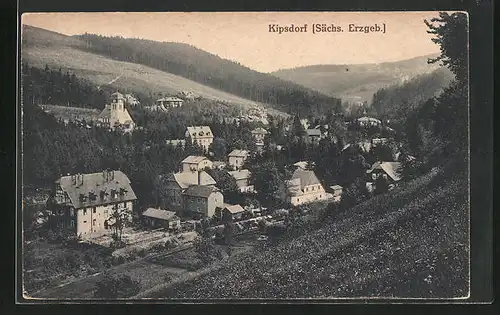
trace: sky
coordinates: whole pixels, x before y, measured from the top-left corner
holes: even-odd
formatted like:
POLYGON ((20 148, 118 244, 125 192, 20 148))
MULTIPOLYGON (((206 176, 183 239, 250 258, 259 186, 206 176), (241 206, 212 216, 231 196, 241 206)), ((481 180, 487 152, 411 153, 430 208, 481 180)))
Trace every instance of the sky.
POLYGON ((437 12, 429 12, 232 12, 183 13, 179 12, 143 13, 118 12, 54 13, 26 13, 22 15, 21 23, 39 27, 67 35, 91 33, 107 36, 121 36, 129 38, 140 38, 158 41, 187 43, 226 59, 229 59, 261 72, 271 72, 276 70, 316 64, 351 64, 374 63, 402 60, 439 52, 439 47, 431 41, 432 35, 427 33, 427 28, 423 20, 439 16, 437 12), (307 32, 281 33, 269 31, 270 24, 303 26, 307 23, 307 32), (349 32, 349 25, 370 26, 377 24, 382 28, 384 23, 386 32, 349 32), (312 24, 323 24, 341 26, 343 32, 312 33, 312 24))

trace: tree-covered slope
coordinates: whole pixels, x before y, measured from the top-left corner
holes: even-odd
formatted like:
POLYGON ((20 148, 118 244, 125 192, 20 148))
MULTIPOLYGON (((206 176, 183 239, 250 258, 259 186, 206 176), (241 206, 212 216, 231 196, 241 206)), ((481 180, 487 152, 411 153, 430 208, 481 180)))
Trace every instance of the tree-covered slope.
POLYGON ((454 76, 447 68, 439 68, 431 73, 420 75, 402 84, 395 85, 380 89, 375 93, 371 104, 380 116, 390 119, 394 119, 405 118, 410 113, 427 100, 440 94, 446 86, 448 86, 454 76))

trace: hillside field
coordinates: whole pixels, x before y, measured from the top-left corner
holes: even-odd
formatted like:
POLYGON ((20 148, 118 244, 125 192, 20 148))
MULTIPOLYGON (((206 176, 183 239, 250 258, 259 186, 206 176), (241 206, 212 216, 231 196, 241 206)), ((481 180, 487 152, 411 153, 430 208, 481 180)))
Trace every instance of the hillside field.
POLYGON ((22 49, 22 62, 29 62, 30 65, 41 68, 47 65, 51 68, 67 70, 82 78, 89 80, 99 86, 106 84, 119 76, 122 76, 111 85, 120 91, 137 91, 146 94, 158 92, 172 94, 185 90, 191 91, 196 95, 205 98, 239 105, 245 108, 262 107, 263 105, 195 82, 179 76, 137 64, 114 60, 70 47, 42 47, 33 46, 22 49))
POLYGON ((465 171, 456 174, 457 166, 431 170, 431 172, 419 178, 404 184, 389 193, 375 197, 344 212, 333 214, 327 221, 307 230, 297 237, 284 239, 268 247, 231 258, 214 271, 190 281, 156 291, 150 295, 156 298, 222 299, 237 298, 313 298, 317 299, 365 297, 386 298, 463 298, 469 295, 468 210, 467 176, 465 171))

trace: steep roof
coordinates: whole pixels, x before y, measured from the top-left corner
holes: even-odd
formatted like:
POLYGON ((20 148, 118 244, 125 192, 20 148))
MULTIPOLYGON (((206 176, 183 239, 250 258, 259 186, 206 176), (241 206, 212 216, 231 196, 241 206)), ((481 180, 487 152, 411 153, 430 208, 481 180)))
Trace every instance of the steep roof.
POLYGON ((194 185, 188 188, 183 194, 189 196, 200 197, 207 198, 213 193, 218 191, 219 190, 215 188, 210 186, 206 186, 194 185))
POLYGON ((180 219, 176 216, 175 212, 161 209, 151 208, 149 208, 143 212, 142 215, 147 217, 165 220, 167 221, 170 220, 176 220, 180 219))
POLYGON ((244 169, 240 170, 227 172, 237 180, 246 179, 250 178, 251 174, 249 170, 247 169, 244 169))
MULTIPOLYGON (((198 172, 181 172, 179 173, 169 174, 169 177, 167 179, 175 181, 183 189, 187 188, 193 185, 198 185, 198 172)), ((199 173, 200 179, 200 185, 215 185, 216 181, 207 173, 203 171, 199 173)))
POLYGON ((367 170, 367 173, 371 173, 373 170, 378 169, 383 170, 391 179, 395 181, 399 181, 401 178, 400 174, 401 168, 401 163, 399 162, 375 162, 372 166, 370 170, 367 170))
POLYGON ((232 214, 240 213, 245 211, 241 205, 237 204, 238 205, 229 205, 224 208, 225 209, 229 211, 232 214))
POLYGON ((244 157, 248 156, 249 152, 250 151, 245 150, 242 150, 236 149, 231 152, 230 152, 228 156, 233 157, 244 157))
POLYGON ((334 190, 340 189, 343 189, 343 187, 339 185, 334 185, 329 187, 334 190))
POLYGON ((208 158, 201 156, 189 156, 183 160, 182 163, 197 164, 208 158))
POLYGON ((300 168, 299 168, 297 169, 296 169, 292 176, 291 180, 301 179, 300 180, 300 184, 302 190, 303 188, 304 190, 305 186, 320 184, 320 182, 313 171, 309 170, 304 170, 300 168))
POLYGON ((191 127, 187 127, 186 136, 190 136, 195 138, 202 137, 213 137, 212 131, 211 130, 209 126, 189 126, 191 127))
POLYGON ((178 146, 180 144, 182 146, 184 146, 186 144, 186 140, 180 139, 173 139, 171 140, 166 140, 166 143, 173 146, 178 146))
POLYGON ((58 183, 63 191, 67 193, 71 201, 72 205, 76 208, 89 207, 118 202, 122 202, 136 200, 136 196, 130 184, 130 181, 126 175, 120 171, 112 171, 108 172, 103 172, 87 174, 79 174, 80 178, 74 178, 75 175, 64 176, 58 179, 58 183), (109 195, 104 200, 100 196, 100 192, 103 191, 109 195), (118 191, 116 198, 114 198, 110 195, 112 190, 118 191), (89 193, 93 193, 97 196, 94 201, 89 198, 89 193), (81 200, 79 196, 82 194, 87 197, 86 200, 81 200), (120 195, 120 189, 124 189, 124 194, 120 195))

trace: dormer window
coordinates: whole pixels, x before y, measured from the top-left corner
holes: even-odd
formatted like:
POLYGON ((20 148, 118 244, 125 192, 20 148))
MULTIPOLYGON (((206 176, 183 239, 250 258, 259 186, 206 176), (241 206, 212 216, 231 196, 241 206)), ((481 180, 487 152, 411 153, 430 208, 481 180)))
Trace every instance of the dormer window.
POLYGON ((201 136, 205 135, 204 134, 203 131, 200 131, 199 134, 201 136))

